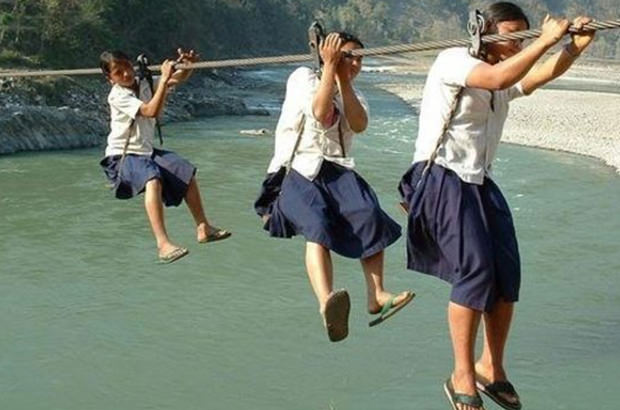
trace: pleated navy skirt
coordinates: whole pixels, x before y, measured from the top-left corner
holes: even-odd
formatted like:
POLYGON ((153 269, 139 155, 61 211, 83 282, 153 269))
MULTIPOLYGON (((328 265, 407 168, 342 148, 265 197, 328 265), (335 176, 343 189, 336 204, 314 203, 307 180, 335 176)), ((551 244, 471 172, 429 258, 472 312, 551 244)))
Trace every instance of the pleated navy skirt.
POLYGON ((371 256, 383 250, 397 240, 401 234, 401 227, 382 210, 375 193, 363 178, 354 171, 328 161, 323 161, 320 172, 312 182, 293 169, 284 177, 280 189, 274 188, 273 180, 278 174, 268 176, 255 207, 259 215, 269 212, 270 217, 264 227, 272 237, 287 238, 297 235, 303 235, 307 241, 318 243, 343 256, 351 258, 363 258, 371 256))
POLYGON ((436 276, 452 284, 451 301, 481 311, 490 311, 500 298, 507 302, 518 302, 520 285, 520 256, 513 221, 509 207, 497 185, 490 178, 485 178, 483 185, 470 184, 461 180, 456 173, 434 163, 428 172, 422 176, 426 163, 420 162, 412 165, 400 182, 399 191, 409 210, 407 236, 407 267, 412 270, 436 276))
POLYGON ((189 162, 174 152, 154 149, 152 156, 128 154, 125 158, 122 171, 119 177, 119 170, 121 159, 120 155, 104 157, 100 163, 108 180, 113 186, 115 196, 120 199, 129 199, 143 192, 148 181, 154 179, 160 179, 162 186, 162 199, 165 206, 177 206, 183 201, 192 178, 196 172, 196 168, 189 162))

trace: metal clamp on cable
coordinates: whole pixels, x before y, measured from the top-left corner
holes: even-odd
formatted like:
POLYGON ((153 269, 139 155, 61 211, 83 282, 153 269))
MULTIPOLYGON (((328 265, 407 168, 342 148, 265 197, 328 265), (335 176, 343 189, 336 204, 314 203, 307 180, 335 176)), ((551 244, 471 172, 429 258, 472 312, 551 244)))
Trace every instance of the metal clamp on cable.
POLYGON ((469 20, 467 25, 467 29, 471 39, 471 43, 469 50, 470 55, 476 58, 481 58, 483 54, 483 49, 482 36, 486 31, 486 20, 483 13, 476 9, 475 9, 470 12, 469 16, 469 20))
POLYGON ((319 48, 325 37, 325 33, 322 26, 319 21, 314 21, 308 29, 309 43, 310 52, 312 57, 314 70, 320 78, 321 69, 323 64, 320 54, 320 48, 319 48))
POLYGON ((138 71, 137 69, 138 77, 140 80, 144 79, 152 81, 152 73, 149 68, 149 62, 148 57, 144 54, 140 54, 136 59, 137 65, 138 71))

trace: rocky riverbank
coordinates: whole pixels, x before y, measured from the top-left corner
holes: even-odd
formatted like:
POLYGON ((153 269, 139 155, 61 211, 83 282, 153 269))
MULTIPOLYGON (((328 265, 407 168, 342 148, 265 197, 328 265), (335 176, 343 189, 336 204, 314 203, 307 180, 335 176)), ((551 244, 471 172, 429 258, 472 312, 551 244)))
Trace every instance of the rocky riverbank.
MULTIPOLYGON (((103 145, 109 129, 109 108, 106 101, 110 86, 101 78, 78 78, 60 77, 37 79, 0 79, 0 154, 10 154, 14 152, 93 147, 103 145)), ((244 77, 242 73, 232 71, 196 72, 188 83, 180 86, 169 98, 162 123, 167 123, 221 115, 269 115, 269 111, 261 107, 249 107, 244 101, 244 96, 251 95, 254 88, 265 88, 258 79, 244 77)))

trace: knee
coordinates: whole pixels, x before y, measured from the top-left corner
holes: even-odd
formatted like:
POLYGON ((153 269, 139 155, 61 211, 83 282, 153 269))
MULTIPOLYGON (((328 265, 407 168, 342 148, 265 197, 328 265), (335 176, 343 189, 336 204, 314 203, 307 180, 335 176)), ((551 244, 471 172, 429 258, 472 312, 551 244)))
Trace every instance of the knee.
POLYGON ((160 190, 162 189, 162 185, 160 180, 156 178, 154 178, 146 182, 145 186, 145 190, 148 192, 154 190, 160 190))
POLYGON ((309 254, 319 254, 321 255, 328 254, 330 250, 323 245, 315 242, 307 241, 306 244, 306 253, 309 254))
POLYGON ((145 202, 151 201, 156 198, 160 198, 162 193, 162 184, 160 180, 155 178, 148 181, 145 185, 145 202))

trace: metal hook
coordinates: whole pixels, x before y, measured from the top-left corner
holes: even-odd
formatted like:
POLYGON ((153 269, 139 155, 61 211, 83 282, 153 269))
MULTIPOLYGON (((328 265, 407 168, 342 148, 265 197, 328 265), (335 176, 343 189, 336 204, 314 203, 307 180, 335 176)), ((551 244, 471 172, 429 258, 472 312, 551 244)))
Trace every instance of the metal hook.
POLYGON ((475 9, 470 12, 469 19, 467 26, 467 29, 471 39, 471 44, 469 48, 469 54, 478 59, 481 55, 483 46, 482 41, 482 36, 486 31, 486 20, 483 13, 476 9, 475 9))

